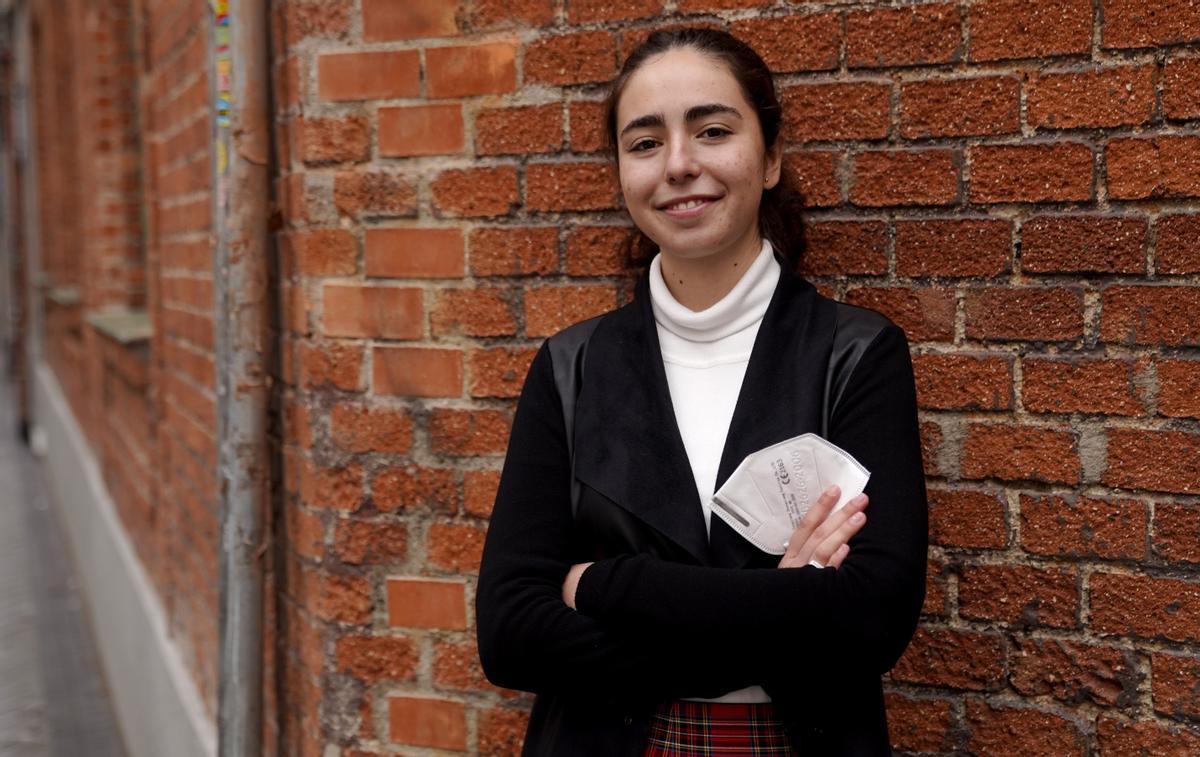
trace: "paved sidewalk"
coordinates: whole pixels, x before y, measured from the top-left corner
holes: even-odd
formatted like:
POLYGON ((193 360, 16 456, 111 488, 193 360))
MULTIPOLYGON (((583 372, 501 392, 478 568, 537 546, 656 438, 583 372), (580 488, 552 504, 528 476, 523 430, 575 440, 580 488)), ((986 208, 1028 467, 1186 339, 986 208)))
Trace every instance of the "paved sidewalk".
POLYGON ((18 438, 8 383, 0 376, 0 757, 121 757, 125 754, 97 662, 73 568, 42 484, 40 466, 18 438))

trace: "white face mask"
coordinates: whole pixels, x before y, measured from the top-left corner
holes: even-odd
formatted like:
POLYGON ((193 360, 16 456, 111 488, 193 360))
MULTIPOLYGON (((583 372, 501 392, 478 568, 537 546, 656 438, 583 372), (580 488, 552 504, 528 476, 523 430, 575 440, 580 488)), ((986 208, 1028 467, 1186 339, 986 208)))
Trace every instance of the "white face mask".
POLYGON ((862 492, 871 474, 847 453, 815 434, 807 433, 770 446, 747 456, 713 497, 711 511, 742 536, 761 550, 770 554, 782 555, 786 550, 785 544, 798 524, 825 489, 834 484, 840 486, 841 494, 833 510, 842 508, 848 500, 862 492))

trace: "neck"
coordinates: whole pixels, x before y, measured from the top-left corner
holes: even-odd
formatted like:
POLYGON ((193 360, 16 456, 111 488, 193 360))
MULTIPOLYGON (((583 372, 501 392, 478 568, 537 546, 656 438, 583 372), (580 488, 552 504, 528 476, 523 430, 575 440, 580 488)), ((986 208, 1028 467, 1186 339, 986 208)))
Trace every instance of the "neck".
POLYGON ((662 276, 672 297, 680 304, 695 312, 703 311, 719 301, 730 292, 753 262, 761 250, 762 240, 757 234, 732 255, 714 255, 701 258, 685 258, 674 255, 664 250, 661 256, 662 276))

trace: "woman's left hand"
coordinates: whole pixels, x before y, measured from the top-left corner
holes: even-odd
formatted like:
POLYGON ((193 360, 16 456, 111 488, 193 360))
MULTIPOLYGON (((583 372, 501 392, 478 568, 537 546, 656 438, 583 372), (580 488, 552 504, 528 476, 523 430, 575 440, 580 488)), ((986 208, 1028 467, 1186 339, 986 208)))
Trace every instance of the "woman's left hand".
POLYGON ((580 579, 584 571, 594 563, 588 562, 573 565, 569 570, 564 580, 562 588, 562 597, 565 604, 572 609, 576 609, 575 598, 580 579))

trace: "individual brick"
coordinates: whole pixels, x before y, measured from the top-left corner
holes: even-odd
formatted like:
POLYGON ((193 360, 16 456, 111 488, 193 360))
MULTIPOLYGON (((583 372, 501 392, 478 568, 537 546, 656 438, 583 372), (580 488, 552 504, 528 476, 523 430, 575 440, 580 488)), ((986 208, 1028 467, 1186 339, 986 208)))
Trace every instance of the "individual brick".
POLYGON ((954 354, 925 353, 912 356, 919 407, 926 409, 989 410, 1010 409, 1012 404, 1012 365, 1010 360, 1000 357, 977 356, 954 354))
POLYGON ((431 331, 435 337, 458 335, 481 337, 511 336, 516 333, 517 325, 514 314, 512 291, 495 287, 481 287, 470 289, 444 289, 438 292, 436 304, 431 315, 431 331))
POLYGON ((1123 360, 1084 360, 1027 358, 1022 362, 1023 372, 1022 401, 1027 410, 1039 413, 1095 413, 1117 415, 1136 415, 1145 411, 1134 381, 1134 364, 1123 360))
POLYGON ((398 562, 404 560, 408 552, 408 530, 406 524, 387 521, 382 522, 346 519, 337 521, 333 551, 343 563, 358 565, 368 564, 375 565, 398 562))
POLYGON ((1080 338, 1083 334, 1083 301, 1079 291, 1062 288, 1019 288, 1015 289, 988 289, 969 292, 966 297, 966 335, 971 339, 1014 341, 1066 341, 1080 338))
POLYGON ((457 512, 458 496, 453 471, 439 468, 429 468, 411 465, 386 467, 377 471, 370 483, 372 502, 378 510, 385 513, 401 509, 408 511, 423 509, 451 514, 457 512))
POLYGON ((1170 728, 1151 721, 1132 722, 1110 717, 1100 717, 1097 721, 1097 736, 1098 754, 1102 757, 1119 757, 1123 755, 1166 755, 1183 757, 1200 752, 1200 733, 1184 728, 1170 728))
POLYGON ((513 44, 503 42, 457 46, 433 47, 425 49, 426 96, 435 99, 504 94, 514 91, 516 86, 516 48, 513 44))
POLYGON ((1016 78, 1008 76, 981 76, 965 78, 939 79, 905 82, 900 87, 900 134, 908 139, 1004 134, 1017 132, 1020 127, 1020 83, 1016 78))
POLYGON ((418 697, 393 697, 388 698, 389 735, 391 742, 414 746, 461 751, 465 751, 467 731, 465 706, 462 702, 418 697))
POLYGON ((963 477, 970 479, 995 478, 1010 481, 1027 480, 1075 484, 1080 482, 1080 464, 1076 436, 1073 432, 1041 427, 976 423, 969 425, 963 447, 961 468, 963 477))
POLYGON ((540 82, 553 85, 566 85, 607 82, 616 74, 617 68, 615 39, 611 33, 606 31, 584 32, 538 38, 526 48, 524 59, 524 73, 527 82, 540 82))
POLYGON ((470 234, 470 264, 472 274, 478 276, 515 276, 548 274, 558 269, 557 227, 518 227, 512 228, 498 227, 494 228, 476 228, 470 234))
POLYGON ((572 152, 579 154, 599 152, 605 148, 603 135, 604 127, 604 110, 602 102, 578 100, 570 103, 569 114, 570 148, 572 152))
POLYGON ((329 336, 404 339, 419 339, 424 333, 423 293, 420 289, 354 285, 326 284, 322 292, 323 316, 323 333, 329 336))
POLYGON ((1115 648, 1053 639, 1034 639, 1021 635, 1013 635, 1014 647, 1009 656, 1011 684, 1017 692, 1027 697, 1050 695, 1067 705, 1087 701, 1106 707, 1128 707, 1136 702, 1142 678, 1135 653, 1115 648))
POLYGON ((925 587, 925 597, 921 612, 922 616, 947 618, 949 614, 947 605, 948 599, 947 583, 948 571, 946 565, 937 560, 927 560, 925 587))
POLYGON ((526 335, 532 337, 549 336, 570 325, 614 309, 616 305, 616 293, 611 285, 584 285, 580 286, 544 286, 527 290, 525 296, 525 310, 524 315, 526 335))
POLYGON ((1031 77, 1026 88, 1027 120, 1031 126, 1049 129, 1100 128, 1142 124, 1153 117, 1156 96, 1153 79, 1155 71, 1153 66, 1122 66, 1069 72, 1039 73, 1031 77))
POLYGON ((454 169, 441 172, 429 185, 435 211, 442 217, 493 217, 506 215, 519 204, 517 172, 515 166, 504 165, 489 167, 454 169))
POLYGON ((1175 579, 1100 573, 1094 573, 1090 581, 1090 616, 1092 629, 1098 633, 1168 640, 1194 644, 1200 640, 1200 584, 1175 579))
POLYGON ((1193 287, 1177 286, 1109 286, 1103 291, 1101 321, 1101 338, 1108 343, 1169 345, 1175 346, 1200 344, 1200 320, 1195 317, 1200 308, 1200 291, 1193 287))
POLYGON ((995 145, 978 145, 967 148, 970 167, 970 183, 969 198, 972 203, 1082 201, 1092 198, 1092 150, 1086 144, 1062 142, 1050 144, 995 145))
POLYGON ((973 754, 995 754, 1007 752, 1035 757, 1083 757, 1087 752, 1087 738, 1075 723, 1054 713, 1027 707, 997 707, 976 698, 969 698, 966 704, 966 722, 969 733, 967 750, 973 754))
POLYGON ((415 97, 420 94, 420 63, 418 51, 414 50, 396 51, 321 54, 318 58, 318 92, 321 99, 332 101, 347 101, 415 97))
POLYGON ((630 0, 620 3, 614 3, 609 0, 576 0, 568 5, 568 20, 573 25, 597 22, 627 20, 653 16, 661 12, 663 0, 630 0))
POLYGON ((1165 715, 1184 718, 1200 719, 1200 660, 1193 656, 1184 656, 1161 653, 1155 653, 1151 657, 1153 687, 1152 692, 1154 709, 1165 715))
POLYGON ((387 591, 388 623, 393 626, 416 628, 435 628, 459 630, 467 628, 465 588, 463 581, 421 578, 389 578, 386 583, 387 591))
POLYGON ((492 691, 501 691, 488 682, 482 670, 476 643, 437 642, 434 646, 434 654, 432 667, 434 684, 438 689, 465 692, 492 691))
POLYGON ((551 212, 602 210, 612 209, 618 207, 616 174, 611 164, 599 162, 577 163, 547 163, 531 164, 526 167, 526 191, 525 206, 530 211, 551 212))
POLYGON ((1200 246, 1195 243, 1195 239, 1200 239, 1200 215, 1182 214, 1161 216, 1155 221, 1156 243, 1156 269, 1158 274, 1183 274, 1200 272, 1200 246))
POLYGON ((464 272, 464 244, 462 230, 458 228, 426 228, 407 227, 403 228, 367 228, 364 235, 365 263, 366 275, 373 277, 411 278, 448 278, 461 277, 464 272))
POLYGON ((1145 505, 1135 500, 1110 500, 1081 496, 1075 501, 1052 495, 1042 496, 1020 495, 1021 524, 1021 547, 1026 551, 1038 555, 1078 558, 1125 559, 1141 559, 1145 557, 1147 516, 1145 505))
POLYGON ((491 514, 499 485, 500 475, 499 471, 493 470, 468 470, 463 473, 464 509, 467 514, 484 519, 489 518, 491 514))
POLYGON ((848 291, 846 297, 848 303, 877 310, 889 318, 904 330, 910 342, 949 341, 953 338, 955 314, 955 293, 949 289, 929 287, 862 287, 848 291))
POLYGON ((1194 57, 1186 58, 1176 57, 1168 60, 1163 67, 1161 80, 1163 113, 1167 119, 1191 119, 1200 118, 1200 58, 1194 57))
POLYGON ((455 18, 455 6, 436 0, 411 0, 401 5, 387 0, 362 0, 362 27, 364 40, 369 42, 399 40, 427 37, 444 37, 457 34, 457 26, 455 18))
POLYGON ((980 491, 965 489, 939 489, 931 488, 928 492, 929 516, 929 534, 931 543, 946 547, 977 549, 1002 549, 1008 545, 1009 539, 1005 503, 996 492, 980 491))
POLYGON ((435 568, 462 574, 474 574, 478 572, 486 532, 485 528, 473 523, 434 523, 429 526, 426 537, 426 554, 429 565, 435 568))
POLYGON ((895 242, 896 270, 899 275, 909 277, 992 277, 1009 270, 1012 251, 1012 224, 1005 219, 916 219, 895 221, 895 242))
POLYGON ((854 220, 850 221, 828 221, 814 220, 805 225, 805 252, 801 262, 801 270, 807 274, 838 276, 860 274, 883 274, 887 269, 886 248, 886 224, 881 221, 854 220))
POLYGON ((397 454, 407 454, 412 446, 412 420, 406 410, 381 407, 367 407, 351 404, 339 404, 334 406, 330 414, 330 425, 332 440, 340 448, 353 453, 385 452, 397 454))
POLYGON ((1115 199, 1129 199, 1189 197, 1200 197, 1200 136, 1160 136, 1155 138, 1126 138, 1110 140, 1105 148, 1108 194, 1115 199))
POLYGON ((934 64, 952 62, 961 56, 961 20, 959 8, 951 3, 891 8, 880 8, 849 12, 846 17, 847 63, 851 68, 934 64))
POLYGON ((1148 47, 1200 40, 1200 9, 1191 0, 1160 0, 1149 4, 1133 0, 1103 0, 1102 7, 1104 22, 1102 33, 1102 46, 1108 48, 1127 48, 1148 47))
POLYGON ((488 108, 478 111, 475 120, 475 144, 477 155, 525 154, 555 152, 561 149, 563 140, 562 106, 557 102, 545 105, 488 108))
MULTIPOLYGON (((279 35, 289 50, 294 48, 307 39, 345 39, 349 36, 351 24, 352 4, 346 0, 332 0, 328 2, 302 2, 290 3, 282 9, 283 22, 281 23, 283 34, 279 35)), ((178 38, 173 35, 157 35, 147 33, 152 49, 160 39, 169 44, 178 38)), ((199 39, 201 35, 194 35, 193 40, 199 39)), ((191 60, 185 55, 184 60, 191 60)))
POLYGON ((996 633, 931 627, 925 626, 917 629, 910 644, 890 674, 893 681, 977 691, 998 689, 1003 683, 1004 642, 1002 636, 996 633))
POLYGON ((856 205, 870 207, 900 205, 945 205, 957 202, 959 195, 959 171, 953 150, 930 149, 926 150, 884 151, 870 151, 859 153, 852 158, 852 180, 850 190, 850 201, 856 205))
POLYGON ((477 718, 477 748, 479 754, 498 757, 520 753, 523 747, 524 737, 529 721, 529 713, 522 709, 511 709, 489 708, 480 711, 477 718))
POLYGON ((519 396, 529 367, 536 351, 531 348, 518 348, 498 347, 488 349, 474 350, 469 353, 468 360, 470 378, 469 389, 472 397, 489 397, 514 398, 519 396))
POLYGON ((338 672, 348 674, 368 685, 384 681, 396 682, 412 679, 416 670, 419 654, 412 640, 404 637, 347 635, 337 639, 335 646, 335 664, 338 672))
MULTIPOLYGON (((1156 369, 1158 382, 1156 400, 1159 413, 1167 416, 1193 418, 1200 418, 1200 362, 1189 360, 1178 360, 1164 359, 1157 362, 1156 369)), ((1151 306, 1141 310, 1143 315, 1154 310, 1151 306)), ((1171 332, 1178 332, 1178 327, 1171 332)))
POLYGON ((571 229, 567 237, 566 256, 566 272, 571 276, 610 276, 623 274, 627 268, 626 253, 626 246, 632 230, 624 226, 582 226, 571 229))
POLYGON ((285 268, 292 274, 304 276, 328 276, 351 275, 357 271, 357 244, 352 234, 342 229, 311 229, 313 230, 289 232, 282 247, 285 268))
POLYGON ((893 692, 884 694, 887 714, 889 735, 893 749, 914 752, 941 752, 950 750, 954 742, 952 730, 954 719, 951 700, 941 698, 911 697, 893 692))
POLYGON ((335 162, 360 162, 369 158, 370 146, 369 127, 367 119, 361 116, 317 118, 308 117, 297 119, 299 138, 299 158, 307 164, 319 164, 335 162))
POLYGON ((334 178, 334 202, 340 214, 355 217, 415 216, 417 211, 416 190, 404 177, 382 171, 347 171, 337 173, 334 178))
POLYGON ((547 26, 555 20, 556 0, 475 0, 461 10, 466 22, 472 30, 507 28, 524 25, 529 26, 547 26))
POLYGON ((387 157, 405 157, 461 153, 465 149, 462 107, 456 103, 394 107, 381 107, 378 111, 378 141, 380 155, 387 157))
POLYGON ((962 567, 960 571, 958 593, 959 615, 966 619, 989 621, 1022 627, 1042 626, 1060 628, 1076 628, 1079 624, 1080 602, 1077 573, 1069 570, 1040 569, 1022 565, 979 565, 962 567))
POLYGON ((1107 485, 1126 488, 1192 494, 1200 492, 1200 434, 1168 430, 1156 431, 1112 428, 1107 431, 1107 467, 1101 481, 1107 485))
POLYGON ((830 151, 806 150, 786 152, 783 158, 783 172, 790 180, 792 187, 801 194, 806 207, 826 207, 838 205, 841 200, 840 180, 837 174, 841 156, 840 152, 830 151))
POLYGON ((450 456, 471 456, 504 453, 507 444, 512 416, 501 410, 463 410, 448 408, 436 408, 429 419, 430 446, 435 453, 450 456))
POLYGON ((363 352, 361 345, 357 344, 335 343, 326 342, 318 345, 303 344, 300 348, 298 357, 300 386, 313 389, 328 385, 338 389, 353 391, 361 388, 361 379, 363 352))
POLYGON ((780 97, 784 110, 783 137, 789 144, 829 140, 860 140, 881 139, 887 135, 889 127, 889 101, 890 85, 878 82, 840 82, 836 83, 803 84, 784 88, 780 97))
POLYGON ((1157 556, 1166 560, 1200 564, 1200 506, 1160 502, 1155 504, 1153 522, 1152 549, 1157 556))
POLYGON ((463 384, 462 351, 457 349, 409 347, 375 346, 372 351, 373 370, 372 385, 375 394, 417 397, 461 397, 463 384))
POLYGON ((335 467, 322 466, 307 460, 301 472, 299 491, 301 503, 315 509, 355 512, 362 506, 363 470, 361 465, 347 465, 335 467))
POLYGON ((1046 215, 1033 217, 1022 224, 1021 265, 1023 271, 1035 273, 1090 272, 1111 273, 1141 273, 1145 271, 1147 223, 1144 218, 1059 215, 1046 215))
POLYGON ((968 57, 973 62, 1022 58, 1039 58, 1057 55, 1090 53, 1092 38, 1092 9, 1090 0, 1064 0, 1047 4, 1026 2, 1022 0, 984 0, 971 4, 969 12, 970 41, 968 57))
POLYGON ((820 12, 799 14, 773 18, 751 18, 733 21, 730 31, 754 48, 774 73, 831 70, 838 66, 841 43, 841 22, 838 12, 820 12))

